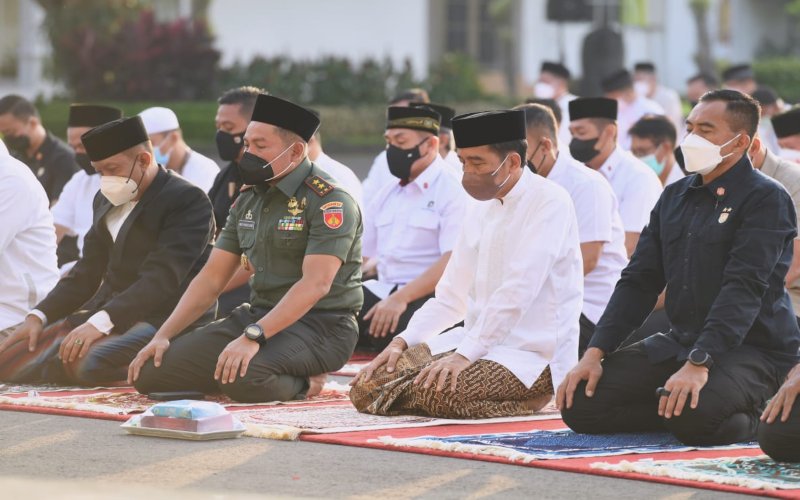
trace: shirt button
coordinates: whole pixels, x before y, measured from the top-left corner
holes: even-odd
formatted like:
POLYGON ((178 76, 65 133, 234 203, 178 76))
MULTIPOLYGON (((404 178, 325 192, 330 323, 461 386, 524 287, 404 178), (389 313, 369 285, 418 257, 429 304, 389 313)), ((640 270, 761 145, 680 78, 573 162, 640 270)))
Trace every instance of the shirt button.
POLYGON ((692 237, 693 233, 691 232, 689 232, 687 236, 690 237, 692 237))
POLYGON ((682 288, 684 290, 688 290, 688 285, 683 285, 682 288))
POLYGON ((268 213, 269 212, 269 208, 264 208, 263 211, 264 213, 268 213))
POLYGON ((265 271, 264 270, 264 268, 262 267, 258 267, 258 271, 261 272, 265 271))

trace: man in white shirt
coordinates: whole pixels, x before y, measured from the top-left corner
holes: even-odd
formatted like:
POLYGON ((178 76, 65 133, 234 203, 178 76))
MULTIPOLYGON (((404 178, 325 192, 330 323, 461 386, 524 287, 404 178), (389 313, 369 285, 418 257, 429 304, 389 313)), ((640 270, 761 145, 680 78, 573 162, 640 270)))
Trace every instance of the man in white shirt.
POLYGON ((93 222, 93 200, 100 187, 100 176, 91 164, 80 137, 92 128, 122 117, 122 110, 113 107, 89 104, 71 104, 69 112, 67 131, 67 142, 75 153, 75 161, 82 168, 72 176, 65 186, 56 204, 52 207, 52 211, 59 248, 59 262, 61 273, 65 274, 80 257, 84 239, 93 222), (76 245, 74 249, 69 247, 76 245))
POLYGON ((582 268, 576 216, 569 195, 560 187, 525 168, 526 148, 525 114, 520 110, 474 113, 453 119, 455 141, 464 167, 463 187, 473 199, 465 214, 465 223, 435 295, 414 315, 406 330, 355 378, 349 397, 359 411, 378 415, 419 414, 448 418, 485 418, 531 414, 545 405, 551 398, 553 386, 563 379, 571 361, 577 359, 578 323, 582 305, 582 268), (463 319, 464 325, 439 334, 442 330, 463 319))
POLYGON ((661 106, 664 110, 664 114, 672 123, 676 129, 682 128, 684 122, 682 104, 680 97, 676 91, 660 84, 657 77, 655 65, 651 62, 640 62, 635 64, 633 77, 634 81, 634 90, 640 95, 652 100, 661 106))
POLYGON ((649 115, 642 118, 632 126, 629 132, 631 143, 631 153, 651 168, 665 187, 685 177, 684 173, 676 163, 674 153, 677 143, 677 131, 673 124, 666 116, 658 115, 649 115))
POLYGON ((0 215, 0 290, 0 342, 6 339, 24 318, 28 311, 46 295, 58 280, 58 270, 56 264, 56 243, 47 195, 42 186, 27 166, 10 155, 4 144, 0 141, 0 215))
POLYGON ((569 83, 571 75, 569 69, 564 65, 558 62, 544 61, 541 66, 539 78, 534 87, 534 96, 539 99, 552 99, 557 102, 561 110, 561 116, 559 132, 559 142, 566 145, 571 139, 571 135, 569 131, 569 102, 573 100, 577 97, 569 92, 569 83))
POLYGON ((630 150, 630 138, 628 134, 630 127, 644 116, 649 114, 662 115, 666 113, 659 104, 635 91, 631 74, 624 68, 604 78, 601 84, 605 97, 616 100, 618 104, 617 124, 619 145, 626 150, 630 150))
MULTIPOLYGON (((329 156, 323 151, 321 140, 320 131, 318 130, 308 142, 308 158, 330 174, 333 178, 339 182, 340 186, 350 193, 359 205, 363 207, 363 190, 361 182, 354 172, 350 168, 329 156)), ((319 118, 320 114, 314 110, 310 110, 319 118)))
POLYGON ((211 159, 189 148, 183 138, 178 119, 174 112, 170 109, 162 107, 153 107, 143 110, 140 114, 154 149, 155 160, 160 165, 174 171, 207 193, 209 192, 219 171, 219 166, 211 159))
POLYGON ((394 183, 384 186, 371 201, 368 211, 371 215, 365 222, 362 246, 363 259, 377 261, 377 279, 364 281, 364 305, 359 316, 359 346, 372 349, 383 349, 398 332, 403 331, 412 315, 432 295, 446 265, 463 221, 466 196, 457 177, 440 155, 438 142, 440 115, 430 107, 388 107, 386 133, 388 166, 395 179, 394 183))
POLYGON ((745 63, 733 65, 727 68, 722 72, 723 88, 740 91, 745 94, 752 95, 756 90, 758 86, 755 78, 755 74, 750 64, 745 63))
POLYGON ((758 101, 761 106, 761 117, 758 130, 758 135, 765 148, 775 154, 780 154, 780 147, 771 120, 772 117, 783 112, 786 108, 784 101, 778 96, 774 89, 768 86, 760 86, 753 92, 752 97, 758 101))
POLYGON ((570 103, 570 113, 572 118, 570 128, 573 138, 570 144, 570 150, 572 157, 591 168, 600 172, 610 182, 618 201, 620 214, 625 232, 625 245, 629 256, 633 253, 642 230, 649 220, 650 211, 655 205, 662 191, 661 183, 653 170, 618 145, 617 110, 617 101, 606 98, 578 98, 570 103))
MULTIPOLYGON (((18 382, 97 386, 125 380, 128 365, 142 347, 147 344, 177 303, 182 293, 207 260, 214 231, 211 204, 204 192, 181 177, 157 165, 140 116, 110 122, 90 130, 81 139, 91 163, 101 176, 100 191, 94 198, 94 222, 85 239, 83 256, 66 276, 27 313, 21 326, 0 345, 0 380, 18 382)), ((206 322, 213 320, 215 307, 202 318, 206 322)))
POLYGON ((618 204, 612 188, 601 174, 586 167, 560 151, 557 135, 557 122, 551 110, 540 104, 526 104, 515 109, 523 109, 526 115, 528 148, 529 152, 527 163, 533 171, 563 187, 570 195, 576 212, 583 265, 584 287, 583 306, 580 323, 579 355, 587 348, 596 323, 604 311, 622 271, 628 262, 625 246, 625 234, 618 210, 618 204))
MULTIPOLYGON (((364 201, 364 206, 369 206, 372 199, 383 186, 392 183, 396 180, 389 171, 386 156, 386 151, 382 150, 374 159, 367 176, 363 181, 364 201)), ((423 89, 413 88, 401 92, 389 101, 389 106, 403 107, 407 107, 412 103, 430 103, 430 99, 428 93, 423 89)), ((369 214, 365 213, 365 218, 369 218, 369 214)))

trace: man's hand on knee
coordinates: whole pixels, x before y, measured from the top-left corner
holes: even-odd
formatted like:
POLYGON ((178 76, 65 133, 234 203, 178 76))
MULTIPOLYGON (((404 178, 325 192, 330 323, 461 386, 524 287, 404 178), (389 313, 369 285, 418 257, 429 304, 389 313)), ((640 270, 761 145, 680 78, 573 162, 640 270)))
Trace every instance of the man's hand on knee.
POLYGON ((800 391, 800 363, 792 369, 784 383, 773 398, 769 402, 761 416, 761 421, 770 424, 774 423, 780 414, 780 422, 787 422, 794 404, 800 391))
POLYGON ((13 333, 0 343, 0 353, 6 350, 16 343, 27 340, 28 342, 28 349, 31 353, 36 349, 39 337, 44 329, 41 319, 33 315, 28 315, 20 326, 15 329, 13 333))
POLYGON ((585 392, 586 396, 592 398, 603 372, 602 361, 604 354, 602 350, 595 348, 589 348, 578 363, 566 376, 558 388, 556 396, 556 404, 559 410, 568 409, 572 407, 575 390, 581 381, 587 381, 585 392))
POLYGON ((422 370, 415 379, 413 383, 416 385, 422 384, 425 389, 429 388, 435 383, 437 392, 441 392, 446 387, 449 376, 450 393, 454 393, 456 389, 458 376, 464 370, 471 365, 470 360, 460 354, 453 353, 431 363, 422 370))
POLYGON ((659 399, 658 415, 670 419, 673 415, 679 416, 685 406, 687 399, 691 397, 690 408, 696 409, 699 402, 699 394, 701 390, 706 384, 708 380, 708 368, 694 365, 687 361, 681 369, 671 376, 663 388, 667 391, 662 393, 659 399))
POLYGON ((170 341, 164 338, 160 338, 156 336, 141 350, 130 364, 128 370, 128 384, 132 384, 137 381, 142 368, 147 361, 152 358, 156 368, 160 367, 164 354, 170 346, 170 341))
POLYGON ((229 343, 219 356, 214 375, 214 379, 219 381, 223 384, 232 383, 234 382, 238 373, 240 377, 244 377, 250 362, 254 356, 258 353, 260 347, 257 342, 249 339, 242 335, 229 343))
POLYGON ((79 358, 83 358, 88 352, 92 344, 99 339, 106 336, 90 323, 86 322, 73 330, 66 336, 59 347, 59 357, 65 365, 73 362, 79 358))
POLYGON ((394 371, 397 362, 401 355, 408 348, 406 343, 401 337, 395 337, 382 352, 365 367, 351 380, 350 385, 353 386, 359 383, 365 383, 369 381, 376 370, 386 364, 386 371, 390 373, 394 371))

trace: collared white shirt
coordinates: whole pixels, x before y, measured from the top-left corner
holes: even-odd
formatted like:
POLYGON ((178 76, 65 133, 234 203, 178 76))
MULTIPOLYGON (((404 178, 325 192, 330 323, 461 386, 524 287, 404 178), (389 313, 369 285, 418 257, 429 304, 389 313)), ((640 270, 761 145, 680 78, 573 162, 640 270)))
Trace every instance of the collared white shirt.
MULTIPOLYGON (((362 184, 363 188, 364 206, 369 208, 372 201, 384 186, 397 183, 399 179, 390 173, 385 149, 375 157, 368 173, 362 184)), ((366 213, 365 218, 369 217, 370 213, 366 213)))
POLYGON ((80 254, 82 251, 84 238, 93 224, 93 200, 100 188, 100 174, 89 175, 84 170, 78 170, 66 184, 57 202, 51 209, 55 224, 65 227, 70 236, 77 236, 77 246, 80 254))
POLYGON ((503 200, 472 201, 465 213, 465 222, 435 295, 418 310, 401 336, 410 347, 425 342, 434 355, 454 349, 472 362, 482 359, 494 361, 505 367, 530 388, 546 366, 550 366, 554 386, 558 386, 567 372, 577 362, 579 318, 582 307, 582 263, 578 235, 578 225, 572 203, 564 189, 524 168, 522 176, 503 200), (445 329, 463 320, 465 324, 438 335, 445 329))
POLYGON ((41 184, 27 166, 9 155, 4 145, 0 145, 0 331, 14 326, 23 321, 28 311, 46 296, 58 281, 59 275, 57 266, 55 230, 47 196, 41 184))
POLYGON ((547 178, 563 187, 569 194, 573 202, 577 218, 580 243, 604 242, 596 267, 584 277, 583 313, 592 323, 597 323, 609 301, 622 270, 628 263, 627 253, 625 245, 625 233, 618 210, 618 203, 612 188, 602 175, 566 155, 560 154, 547 178))
POLYGON ((630 150, 631 143, 631 139, 628 132, 635 123, 644 116, 649 114, 658 115, 664 115, 664 110, 659 104, 652 100, 642 96, 638 96, 632 103, 628 104, 623 101, 618 101, 619 103, 617 123, 618 127, 618 141, 620 146, 626 150, 630 150))
POLYGON ((660 197, 663 188, 660 180, 653 170, 629 152, 624 150, 618 145, 606 161, 598 170, 610 183, 619 203, 619 211, 625 232, 640 233, 649 221, 651 211, 660 197))
POLYGON ((351 194, 358 204, 362 206, 363 191, 361 182, 355 174, 350 168, 329 156, 323 152, 321 152, 314 162, 319 166, 337 180, 346 191, 351 194))
POLYGON ((193 150, 188 152, 188 158, 180 173, 181 176, 201 189, 206 193, 210 190, 219 171, 219 167, 215 161, 193 150))
POLYGON ((380 282, 395 285, 404 285, 421 275, 444 254, 452 250, 464 218, 464 212, 467 196, 451 168, 438 154, 434 161, 413 181, 403 186, 397 180, 381 189, 368 209, 362 241, 362 255, 378 259, 377 269, 380 282))
POLYGON ((559 144, 564 146, 564 150, 568 151, 568 146, 571 141, 572 136, 569 130, 570 121, 569 110, 569 102, 570 102, 578 97, 568 92, 556 100, 561 110, 562 118, 558 134, 558 138, 559 144))

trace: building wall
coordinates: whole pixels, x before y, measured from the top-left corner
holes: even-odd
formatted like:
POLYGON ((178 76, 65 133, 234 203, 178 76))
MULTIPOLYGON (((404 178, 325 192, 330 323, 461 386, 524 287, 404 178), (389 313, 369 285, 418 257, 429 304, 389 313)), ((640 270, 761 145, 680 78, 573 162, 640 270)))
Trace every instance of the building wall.
POLYGON ((428 0, 334 0, 305 0, 301 1, 269 0, 254 1, 242 0, 214 0, 210 5, 209 18, 217 38, 217 47, 222 53, 222 64, 227 65, 235 61, 248 62, 256 55, 268 57, 280 55, 298 59, 316 59, 326 55, 346 56, 355 60, 390 57, 397 65, 410 58, 417 76, 425 76, 429 62, 428 0))

